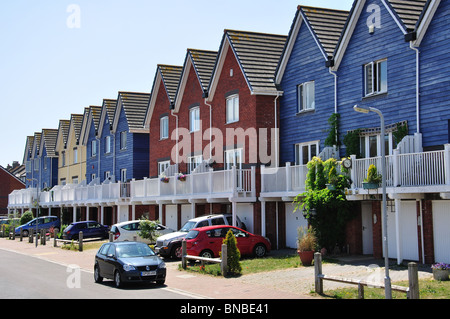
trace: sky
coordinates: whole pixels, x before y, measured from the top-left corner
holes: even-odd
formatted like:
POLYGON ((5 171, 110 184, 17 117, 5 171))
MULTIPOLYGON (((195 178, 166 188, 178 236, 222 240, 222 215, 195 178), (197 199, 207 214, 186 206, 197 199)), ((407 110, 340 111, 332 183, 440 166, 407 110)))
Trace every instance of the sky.
POLYGON ((350 10, 354 0, 284 0, 280 1, 266 0, 229 0, 225 1, 209 0, 174 0, 166 1, 144 0, 16 0, 4 2, 0 11, 0 111, 0 165, 5 167, 15 161, 22 163, 27 135, 31 136, 45 128, 57 130, 60 119, 70 119, 70 114, 82 114, 86 106, 101 105, 104 98, 116 99, 119 91, 145 92, 150 93, 158 64, 183 65, 187 48, 218 51, 224 29, 259 32, 288 35, 298 5, 350 10))

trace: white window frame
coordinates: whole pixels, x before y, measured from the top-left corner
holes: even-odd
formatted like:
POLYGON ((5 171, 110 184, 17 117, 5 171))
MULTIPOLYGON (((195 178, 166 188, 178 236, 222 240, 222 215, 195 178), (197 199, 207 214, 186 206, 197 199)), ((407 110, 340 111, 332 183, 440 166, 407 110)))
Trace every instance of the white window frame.
POLYGON ((312 110, 315 110, 315 81, 308 81, 310 82, 305 82, 297 86, 298 103, 297 112, 299 113, 312 110))
POLYGON ((127 179, 127 169, 123 168, 125 169, 121 169, 120 172, 120 180, 122 183, 126 183, 127 179))
POLYGON ((62 167, 65 167, 66 165, 66 152, 64 151, 62 151, 61 156, 61 163, 62 167))
POLYGON ((189 124, 190 132, 195 132, 200 130, 200 108, 198 107, 194 107, 190 109, 189 114, 189 124))
POLYGON ((364 97, 380 94, 387 93, 388 89, 387 68, 387 59, 381 59, 383 60, 374 61, 364 65, 364 97), (383 85, 382 79, 385 78, 385 84, 383 85), (382 74, 383 71, 387 74, 382 74))
POLYGON ((234 123, 239 121, 239 94, 235 94, 230 96, 226 98, 226 123, 234 123))
POLYGON ((124 131, 120 132, 120 150, 124 150, 127 149, 127 131, 124 131))
POLYGON ((295 161, 296 165, 306 165, 314 156, 318 156, 319 154, 319 141, 310 141, 312 142, 308 142, 295 144, 295 161), (307 147, 308 154, 306 159, 304 158, 303 153, 303 149, 307 147))
POLYGON ((105 154, 110 154, 111 152, 111 136, 106 136, 105 139, 105 154))
POLYGON ((196 155, 198 156, 194 156, 188 157, 188 174, 191 174, 203 161, 203 156, 201 155, 196 155))
MULTIPOLYGON (((381 134, 366 134, 368 135, 364 135, 360 136, 360 154, 362 158, 366 158, 377 157, 381 156, 381 134), (370 139, 376 138, 376 154, 371 154, 370 151, 370 139)), ((388 143, 385 147, 386 156, 391 155, 393 154, 394 144, 394 138, 392 132, 388 133, 385 134, 386 138, 388 138, 388 143)))
POLYGON ((78 164, 78 148, 74 147, 76 148, 73 148, 73 164, 78 164))
POLYGON ((92 140, 91 143, 91 157, 96 157, 97 155, 97 140, 92 140))
POLYGON ((165 116, 160 118, 160 140, 168 139, 169 135, 169 120, 168 116, 165 116))
POLYGON ((236 166, 237 170, 242 168, 243 158, 243 149, 241 148, 237 148, 239 149, 227 150, 225 152, 225 169, 228 170, 232 169, 233 166, 236 166))
POLYGON ((170 160, 166 161, 164 161, 158 162, 158 176, 160 176, 170 165, 170 160))

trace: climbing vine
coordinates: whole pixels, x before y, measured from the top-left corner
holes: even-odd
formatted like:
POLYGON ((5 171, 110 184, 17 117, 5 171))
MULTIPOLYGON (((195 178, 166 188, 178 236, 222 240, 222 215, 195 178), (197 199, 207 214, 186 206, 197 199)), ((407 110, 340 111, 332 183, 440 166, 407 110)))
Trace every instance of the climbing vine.
POLYGON ((308 170, 306 182, 306 192, 300 194, 295 198, 294 202, 296 209, 303 211, 310 224, 315 231, 318 238, 319 245, 326 248, 328 250, 332 250, 336 245, 341 246, 345 244, 345 229, 346 223, 354 217, 354 211, 352 202, 347 201, 344 189, 350 187, 350 179, 345 173, 337 174, 336 168, 339 163, 336 159, 330 159, 324 162, 319 157, 314 157, 307 165, 308 170), (327 188, 327 184, 333 184, 334 188, 333 190, 327 188))

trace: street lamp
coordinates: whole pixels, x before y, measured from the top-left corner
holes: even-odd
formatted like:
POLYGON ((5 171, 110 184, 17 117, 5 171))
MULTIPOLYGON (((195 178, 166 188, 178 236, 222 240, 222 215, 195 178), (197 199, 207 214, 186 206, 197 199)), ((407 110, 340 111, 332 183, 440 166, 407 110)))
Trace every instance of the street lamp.
POLYGON ((386 164, 385 141, 385 126, 384 117, 381 111, 375 108, 355 105, 353 108, 356 112, 367 114, 371 112, 377 113, 380 117, 381 135, 381 158, 382 168, 381 172, 382 178, 382 223, 383 241, 383 245, 385 257, 385 299, 392 299, 391 285, 391 281, 389 277, 389 269, 388 246, 387 221, 386 187, 386 164))

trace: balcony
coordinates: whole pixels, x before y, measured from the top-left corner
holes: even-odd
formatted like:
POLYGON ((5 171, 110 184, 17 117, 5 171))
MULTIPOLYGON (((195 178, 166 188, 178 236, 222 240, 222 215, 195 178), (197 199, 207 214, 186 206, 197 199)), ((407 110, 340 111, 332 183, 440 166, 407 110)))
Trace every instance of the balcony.
POLYGON ((177 204, 199 202, 211 203, 216 202, 251 202, 256 200, 256 189, 255 185, 256 179, 255 169, 236 169, 234 166, 231 170, 213 171, 214 170, 187 175, 181 180, 178 175, 171 176, 164 182, 157 178, 140 180, 131 182, 131 202, 134 203, 147 205, 152 204, 177 204))
MULTIPOLYGON (((44 208, 76 206, 108 206, 133 204, 137 205, 190 203, 199 202, 211 203, 218 202, 252 202, 256 200, 256 179, 255 168, 247 169, 236 169, 234 166, 232 170, 211 171, 186 175, 184 180, 179 180, 178 175, 168 177, 167 183, 163 182, 158 178, 139 180, 133 180, 129 183, 106 183, 99 185, 86 185, 82 184, 76 185, 55 186, 49 191, 39 193, 39 205, 44 208)), ((32 207, 34 200, 37 196, 36 189, 25 189, 12 192, 9 196, 9 209, 32 207)))
MULTIPOLYGON (((450 144, 447 144, 444 151, 438 151, 402 154, 395 150, 393 155, 386 156, 386 175, 387 193, 391 198, 406 199, 419 197, 426 193, 439 193, 442 199, 450 199, 450 144)), ((299 194, 305 191, 305 184, 307 169, 305 165, 292 166, 287 162, 286 167, 274 168, 261 168, 261 200, 270 201, 291 201, 299 194)), ((361 200, 370 196, 381 194, 381 188, 373 190, 364 190, 362 184, 367 175, 367 170, 373 163, 381 174, 381 157, 361 159, 351 156, 352 166, 350 173, 352 184, 347 196, 348 200, 361 200)))

